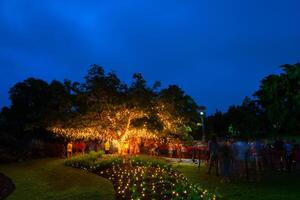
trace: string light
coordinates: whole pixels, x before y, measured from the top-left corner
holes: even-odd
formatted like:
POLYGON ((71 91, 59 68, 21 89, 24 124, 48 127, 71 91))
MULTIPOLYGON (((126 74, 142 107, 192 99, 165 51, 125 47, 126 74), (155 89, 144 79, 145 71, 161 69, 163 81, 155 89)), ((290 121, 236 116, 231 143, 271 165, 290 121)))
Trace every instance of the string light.
POLYGON ((199 186, 192 185, 182 174, 172 169, 166 169, 162 167, 133 166, 123 165, 124 166, 113 167, 107 170, 99 172, 100 176, 109 177, 113 183, 116 190, 118 196, 117 199, 160 199, 165 199, 167 200, 175 198, 184 199, 188 199, 188 195, 193 192, 199 195, 199 199, 216 200, 216 195, 209 192, 206 189, 204 190, 199 186), (184 188, 179 190, 176 188, 184 188), (164 177, 163 180, 160 178, 164 177), (160 176, 156 175, 160 174, 160 176))

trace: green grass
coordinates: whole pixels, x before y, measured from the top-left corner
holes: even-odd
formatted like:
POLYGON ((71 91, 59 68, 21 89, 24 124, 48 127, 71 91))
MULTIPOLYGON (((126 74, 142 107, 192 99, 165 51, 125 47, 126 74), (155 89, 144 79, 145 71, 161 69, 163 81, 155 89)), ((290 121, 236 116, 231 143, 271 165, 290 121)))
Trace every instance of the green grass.
POLYGON ((237 181, 230 183, 221 183, 220 179, 214 176, 206 175, 206 168, 204 167, 199 168, 193 165, 175 165, 175 168, 182 172, 191 182, 198 183, 212 192, 215 192, 220 195, 225 199, 236 200, 300 200, 300 173, 290 173, 292 174, 276 172, 269 173, 264 175, 263 180, 259 183, 249 183, 245 181, 237 181))
MULTIPOLYGON (((83 170, 76 169, 64 166, 64 160, 54 159, 42 159, 18 163, 8 164, 0 166, 0 171, 10 177, 15 183, 17 188, 7 200, 22 199, 37 199, 42 200, 46 199, 63 200, 72 199, 76 200, 85 199, 98 199, 109 200, 115 198, 115 193, 112 184, 106 179, 83 170)), ((300 173, 284 173, 274 172, 265 174, 261 183, 249 183, 245 181, 241 181, 229 183, 221 183, 218 177, 205 175, 206 169, 205 167, 198 168, 196 165, 182 164, 174 164, 174 168, 180 170, 192 183, 198 183, 211 192, 215 192, 220 195, 226 200, 261 200, 300 200, 300 173)))
POLYGON ((111 182, 101 177, 86 171, 64 166, 64 160, 54 159, 42 159, 40 160, 26 161, 26 162, 2 165, 0 167, 0 171, 12 179, 16 186, 16 190, 9 196, 8 200, 31 199, 37 199, 42 200, 47 199, 62 200, 73 199, 71 200, 90 199, 101 199, 109 200, 115 198, 115 193, 111 182))

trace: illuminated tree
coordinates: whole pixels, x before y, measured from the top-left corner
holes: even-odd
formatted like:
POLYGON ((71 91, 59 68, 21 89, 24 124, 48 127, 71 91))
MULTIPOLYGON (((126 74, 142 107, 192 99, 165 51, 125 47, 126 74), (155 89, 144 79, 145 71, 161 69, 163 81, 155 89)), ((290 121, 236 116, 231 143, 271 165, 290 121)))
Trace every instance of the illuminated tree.
POLYGON ((182 89, 175 85, 170 85, 169 87, 160 91, 158 96, 156 106, 157 104, 157 114, 162 122, 164 129, 164 133, 168 135, 173 135, 179 138, 183 139, 187 137, 187 134, 193 130, 197 129, 197 124, 200 120, 199 114, 197 111, 198 107, 194 100, 190 96, 186 95, 182 89))
POLYGON ((137 73, 133 75, 133 83, 129 86, 122 83, 114 73, 105 73, 101 66, 93 65, 85 78, 85 82, 77 86, 76 93, 76 101, 74 108, 76 115, 66 123, 61 123, 48 128, 56 133, 71 139, 87 139, 114 140, 121 147, 127 144, 136 145, 143 139, 156 139, 160 137, 167 137, 186 138, 187 130, 186 125, 191 125, 196 124, 199 119, 197 111, 197 106, 191 97, 187 96, 178 86, 172 86, 160 91, 156 91, 160 84, 156 81, 152 87, 148 87, 141 74, 137 73))
POLYGON ((155 120, 151 114, 153 106, 152 104, 155 94, 151 89, 146 87, 146 83, 140 74, 134 74, 134 81, 130 87, 123 85, 116 76, 115 74, 110 73, 106 75, 101 67, 93 65, 86 77, 86 83, 82 84, 78 94, 79 101, 78 106, 79 111, 76 117, 68 124, 62 124, 59 126, 53 126, 49 128, 54 132, 72 139, 114 139, 120 143, 125 143, 134 138, 154 138, 157 130, 153 123, 155 120))

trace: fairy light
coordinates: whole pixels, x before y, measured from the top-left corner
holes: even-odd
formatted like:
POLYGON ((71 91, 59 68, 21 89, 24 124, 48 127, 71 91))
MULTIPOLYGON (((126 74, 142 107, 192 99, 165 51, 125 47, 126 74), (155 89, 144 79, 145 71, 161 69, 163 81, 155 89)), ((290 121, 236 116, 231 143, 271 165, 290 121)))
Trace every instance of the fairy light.
POLYGON ((99 174, 105 177, 109 177, 113 183, 117 194, 119 199, 155 199, 163 197, 165 199, 179 198, 182 199, 188 199, 188 195, 192 192, 195 192, 200 195, 198 196, 200 199, 217 200, 216 195, 211 194, 207 189, 203 189, 199 186, 195 186, 189 183, 187 179, 180 173, 172 169, 167 170, 161 167, 150 167, 142 166, 142 163, 139 163, 140 166, 129 166, 125 165, 116 167, 116 165, 110 169, 103 171, 99 172, 99 174), (176 188, 181 187, 184 189, 181 191, 177 191, 176 188), (138 197, 132 197, 133 193, 140 196, 138 197), (171 190, 171 193, 167 192, 171 190), (156 176, 159 174, 161 176, 156 176))
MULTIPOLYGON (((122 150, 126 149, 133 144, 132 140, 151 139, 158 140, 157 136, 161 134, 154 130, 149 130, 145 124, 141 127, 137 128, 132 125, 132 122, 137 119, 148 118, 152 114, 139 108, 129 108, 124 105, 112 107, 104 111, 100 115, 96 112, 92 112, 78 117, 75 121, 71 122, 72 126, 68 125, 57 124, 49 127, 47 129, 57 135, 65 137, 72 140, 82 139, 87 140, 109 140, 113 141, 114 145, 119 149, 119 153, 123 152, 122 150)), ((184 124, 186 123, 183 117, 182 117, 170 112, 173 110, 168 107, 170 106, 160 102, 152 109, 156 110, 157 115, 163 126, 163 130, 160 132, 171 133, 177 133, 184 124)))

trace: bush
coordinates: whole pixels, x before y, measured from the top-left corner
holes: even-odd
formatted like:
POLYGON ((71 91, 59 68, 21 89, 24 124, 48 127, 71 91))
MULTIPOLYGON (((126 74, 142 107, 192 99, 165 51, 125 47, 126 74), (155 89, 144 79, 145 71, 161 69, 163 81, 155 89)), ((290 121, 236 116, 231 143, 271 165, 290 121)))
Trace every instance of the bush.
POLYGON ((96 151, 91 151, 90 153, 83 155, 75 156, 69 159, 65 162, 65 165, 75 167, 77 168, 88 169, 97 161, 102 158, 102 157, 104 153, 103 151, 95 152, 96 151))
POLYGON ((171 168, 171 164, 167 162, 167 161, 163 159, 157 158, 146 156, 137 156, 135 157, 131 157, 130 160, 132 166, 139 166, 154 167, 158 167, 167 169, 171 168))
POLYGON ((119 157, 110 156, 108 157, 109 156, 105 157, 101 160, 96 162, 91 166, 92 170, 98 171, 107 169, 112 167, 113 166, 117 166, 122 164, 122 159, 119 157))
POLYGON ((95 152, 93 151, 88 154, 84 155, 76 156, 72 158, 67 160, 65 163, 66 166, 69 166, 86 170, 93 171, 103 170, 111 167, 114 165, 118 165, 122 163, 122 162, 121 158, 112 156, 103 156, 103 151, 95 152))
POLYGON ((6 199, 6 197, 8 197, 15 189, 16 188, 15 185, 10 178, 6 177, 4 174, 0 173, 0 199, 6 199))

